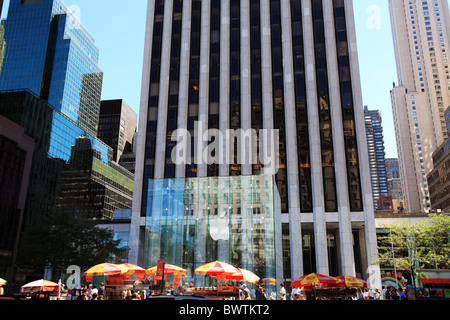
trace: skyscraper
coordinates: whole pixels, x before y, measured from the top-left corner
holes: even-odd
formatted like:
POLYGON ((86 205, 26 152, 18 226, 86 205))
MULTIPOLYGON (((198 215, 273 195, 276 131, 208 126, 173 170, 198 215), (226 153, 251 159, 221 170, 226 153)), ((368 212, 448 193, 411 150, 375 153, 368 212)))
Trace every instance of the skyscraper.
POLYGON ((132 151, 133 138, 137 127, 137 114, 128 105, 124 100, 119 99, 117 100, 106 100, 101 102, 99 119, 98 138, 113 148, 113 161, 118 163, 124 151, 128 152, 132 151))
POLYGON ((391 101, 392 105, 399 160, 399 166, 406 212, 427 212, 430 208, 430 198, 427 176, 433 168, 432 152, 448 138, 444 112, 450 101, 449 47, 450 21, 448 2, 444 0, 412 1, 389 1, 390 12, 398 77, 398 82, 391 91, 391 101))
POLYGON ((383 131, 381 114, 379 110, 369 110, 366 105, 364 109, 365 117, 366 132, 367 138, 369 159, 369 163, 371 175, 373 198, 375 208, 377 208, 377 200, 380 196, 388 194, 388 187, 385 160, 385 153, 383 131))
POLYGON ((103 74, 97 63, 99 52, 92 37, 62 1, 58 0, 27 1, 21 0, 11 0, 5 26, 4 39, 6 44, 0 76, 0 90, 29 89, 74 121, 84 130, 93 136, 97 136, 98 116, 100 107, 101 91, 103 74))
POLYGON ((264 245, 259 240, 273 231, 277 265, 284 260, 282 279, 288 282, 308 272, 328 274, 358 274, 366 279, 377 256, 376 237, 360 84, 352 1, 291 0, 171 1, 149 0, 148 7, 142 89, 130 247, 131 262, 146 262, 148 256, 185 263, 183 254, 171 256, 173 242, 162 241, 168 234, 181 236, 179 247, 187 246, 190 234, 195 244, 193 255, 186 257, 189 270, 208 258, 221 258, 246 266, 245 253, 254 255, 253 261, 259 261, 261 256, 247 251, 264 245), (278 130, 279 163, 272 174, 262 156, 268 147, 264 143, 255 149, 247 148, 247 139, 227 140, 225 131, 237 129, 246 133, 254 129, 255 135, 253 142, 266 142, 263 129, 278 130), (258 156, 249 161, 239 161, 239 151, 231 154, 232 163, 223 160, 220 136, 242 153, 256 149, 258 156), (180 131, 189 133, 183 142, 194 155, 183 162, 176 162, 173 156, 181 140, 180 131), (225 218, 231 223, 223 225, 221 230, 229 230, 223 238, 217 236, 207 217, 215 221, 225 218), (168 205, 173 201, 172 193, 179 195, 180 202, 186 205, 185 211, 175 216, 168 205), (200 205, 203 197, 206 206, 198 215, 190 209, 191 200, 200 205), (276 227, 270 228, 260 220, 262 214, 267 214, 276 227), (182 223, 188 223, 192 217, 201 217, 183 229, 174 229, 182 223), (212 152, 202 152, 209 143, 220 145, 212 152), (200 186, 191 197, 191 186, 200 186), (236 243, 243 249, 238 252, 232 246, 236 243), (271 187, 270 177, 274 179, 275 192, 271 187), (180 194, 181 190, 187 190, 184 199, 180 194), (155 199, 166 191, 168 196, 155 199), (228 211, 219 209, 227 203, 228 211))

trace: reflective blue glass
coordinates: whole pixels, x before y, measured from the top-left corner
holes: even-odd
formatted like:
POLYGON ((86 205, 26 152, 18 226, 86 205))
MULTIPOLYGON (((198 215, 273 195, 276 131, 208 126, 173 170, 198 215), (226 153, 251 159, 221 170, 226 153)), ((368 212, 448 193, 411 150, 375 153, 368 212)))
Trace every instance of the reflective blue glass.
POLYGON ((47 101, 53 106, 76 123, 81 128, 92 135, 96 136, 97 132, 103 74, 98 65, 99 51, 93 38, 61 0, 43 0, 36 3, 22 4, 20 0, 11 0, 4 32, 5 50, 3 64, 0 76, 0 90, 28 89, 47 101))

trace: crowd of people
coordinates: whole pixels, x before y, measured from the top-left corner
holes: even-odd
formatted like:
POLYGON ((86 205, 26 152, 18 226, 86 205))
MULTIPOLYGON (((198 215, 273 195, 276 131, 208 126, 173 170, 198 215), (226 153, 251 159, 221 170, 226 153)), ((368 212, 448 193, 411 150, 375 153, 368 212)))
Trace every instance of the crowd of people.
MULTIPOLYGON (((287 295, 284 285, 280 284, 278 295, 267 292, 263 286, 259 285, 251 291, 244 282, 239 287, 239 300, 301 300, 302 290, 295 288, 292 289, 290 296, 287 295)), ((408 293, 406 289, 385 286, 380 293, 379 289, 366 288, 358 288, 354 297, 351 298, 354 300, 408 300, 408 293)), ((82 285, 77 289, 72 289, 66 290, 63 284, 61 293, 67 293, 68 300, 105 300, 105 287, 103 283, 97 288, 94 284, 82 285)), ((152 295, 151 290, 139 290, 135 291, 126 289, 121 292, 121 300, 143 300, 152 295)), ((173 295, 182 294, 183 289, 175 288, 171 286, 167 290, 166 294, 173 295)), ((320 296, 316 299, 322 299, 320 296)))
POLYGON ((105 287, 103 283, 101 283, 99 287, 98 287, 92 284, 86 285, 82 285, 77 289, 75 288, 66 290, 64 286, 63 284, 62 286, 61 293, 67 293, 67 296, 69 300, 104 300, 105 291, 105 287))

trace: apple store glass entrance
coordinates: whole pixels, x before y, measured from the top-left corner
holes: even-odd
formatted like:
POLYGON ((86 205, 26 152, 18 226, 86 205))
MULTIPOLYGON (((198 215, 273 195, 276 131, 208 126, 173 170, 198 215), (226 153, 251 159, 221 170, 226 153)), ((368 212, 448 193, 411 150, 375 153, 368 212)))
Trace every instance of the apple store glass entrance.
POLYGON ((150 180, 149 185, 143 256, 144 266, 155 266, 158 260, 163 259, 165 263, 177 265, 187 270, 182 282, 193 282, 198 286, 210 285, 212 278, 194 274, 194 270, 201 265, 218 260, 229 263, 234 266, 252 271, 262 279, 269 278, 282 279, 281 220, 280 197, 273 176, 258 176, 238 176, 150 180))

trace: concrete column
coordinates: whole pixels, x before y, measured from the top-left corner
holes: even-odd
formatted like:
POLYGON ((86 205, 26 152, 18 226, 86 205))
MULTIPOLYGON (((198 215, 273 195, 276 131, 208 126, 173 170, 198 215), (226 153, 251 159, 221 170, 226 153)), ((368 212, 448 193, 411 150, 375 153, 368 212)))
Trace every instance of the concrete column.
POLYGON ((318 108, 318 99, 316 81, 314 45, 314 39, 311 0, 302 1, 303 27, 305 54, 306 78, 307 99, 308 113, 309 130, 311 154, 311 167, 313 200, 313 208, 314 230, 316 258, 316 272, 323 274, 329 274, 327 244, 326 219, 324 199, 322 163, 320 134, 320 130, 318 108))
POLYGON ((335 166, 338 203, 339 230, 341 257, 342 274, 355 276, 355 268, 353 248, 353 239, 351 221, 347 173, 347 166, 345 149, 343 123, 340 92, 340 87, 338 66, 335 31, 333 3, 329 1, 323 1, 325 32, 329 83, 331 116, 332 120, 335 166))
POLYGON ((143 194, 143 181, 145 162, 145 152, 148 110, 148 104, 150 81, 152 45, 153 37, 154 11, 155 0, 148 0, 147 7, 147 12, 145 38, 143 70, 142 76, 139 127, 136 140, 137 146, 135 173, 133 199, 132 206, 132 215, 130 227, 130 237, 129 244, 130 248, 129 257, 129 263, 138 264, 138 255, 141 220, 141 206, 143 194))
POLYGON ((160 179, 164 177, 166 154, 167 117, 168 109, 169 88, 170 74, 170 63, 172 35, 172 25, 173 5, 173 1, 165 1, 164 10, 164 19, 162 43, 160 76, 159 89, 158 116, 155 159, 155 170, 154 179, 160 179))
MULTIPOLYGON (((230 128, 230 1, 221 1, 221 8, 220 45, 220 81, 219 104, 219 129, 224 136, 225 134, 226 130, 230 128)), ((227 165, 226 156, 226 144, 223 144, 221 150, 221 154, 219 154, 219 176, 229 176, 229 165, 227 165)))
POLYGON ((292 35, 290 0, 281 0, 282 42, 283 61, 284 83, 284 99, 286 131, 286 141, 289 200, 289 215, 290 237, 291 263, 291 279, 296 279, 303 275, 302 239, 300 214, 299 183, 298 165, 299 167, 297 140, 296 105, 294 78, 292 35))
MULTIPOLYGON (((240 57, 241 69, 241 78, 240 82, 241 86, 241 129, 245 132, 252 128, 251 115, 251 57, 250 46, 251 48, 250 39, 250 4, 249 0, 241 0, 240 3, 241 6, 240 11, 241 18, 240 22, 241 32, 241 53, 240 57)), ((248 156, 253 156, 253 154, 249 152, 253 146, 250 141, 246 141, 243 138, 240 145, 242 158, 244 163, 241 164, 241 175, 247 176, 252 174, 252 167, 251 160, 248 156)))
MULTIPOLYGON (((182 24, 181 44, 180 65, 179 88, 178 115, 178 129, 187 129, 189 97, 189 81, 190 59, 191 24, 192 2, 190 1, 183 1, 182 24)), ((185 176, 186 164, 184 163, 176 166, 176 178, 182 178, 185 176)))
POLYGON ((261 43, 261 69, 262 91, 263 124, 263 129, 273 129, 273 99, 272 76, 272 65, 271 42, 271 32, 270 9, 270 0, 261 0, 260 3, 261 43))
POLYGON ((360 78, 358 57, 353 4, 353 0, 346 0, 345 7, 350 59, 351 72, 352 80, 353 96, 355 108, 355 119, 357 135, 357 141, 359 148, 360 169, 361 173, 361 183, 364 205, 365 219, 366 242, 368 266, 367 275, 371 287, 381 289, 381 281, 379 265, 374 263, 378 260, 378 254, 375 222, 369 166, 367 161, 363 161, 368 158, 367 142, 365 132, 365 127, 360 78))
POLYGON ((207 165, 203 159, 203 151, 206 146, 206 142, 203 141, 203 134, 208 128, 209 100, 209 80, 210 58, 210 27, 211 1, 209 0, 202 1, 201 24, 201 36, 200 40, 201 44, 200 55, 199 95, 199 111, 198 120, 201 124, 202 128, 198 129, 196 140, 197 160, 197 177, 207 177, 207 165))

